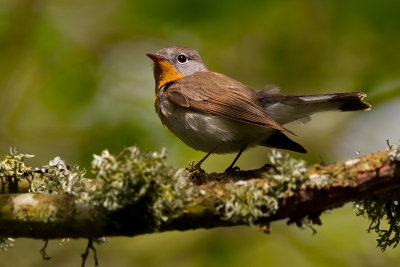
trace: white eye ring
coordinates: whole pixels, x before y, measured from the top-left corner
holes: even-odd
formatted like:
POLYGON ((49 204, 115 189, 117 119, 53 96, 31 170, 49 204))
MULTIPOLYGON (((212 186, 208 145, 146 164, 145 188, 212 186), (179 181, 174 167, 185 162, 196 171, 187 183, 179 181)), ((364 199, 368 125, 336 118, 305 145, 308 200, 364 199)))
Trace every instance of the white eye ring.
POLYGON ((179 55, 178 55, 177 59, 179 63, 183 63, 182 64, 187 62, 188 60, 187 56, 186 56, 182 54, 181 54, 179 55))

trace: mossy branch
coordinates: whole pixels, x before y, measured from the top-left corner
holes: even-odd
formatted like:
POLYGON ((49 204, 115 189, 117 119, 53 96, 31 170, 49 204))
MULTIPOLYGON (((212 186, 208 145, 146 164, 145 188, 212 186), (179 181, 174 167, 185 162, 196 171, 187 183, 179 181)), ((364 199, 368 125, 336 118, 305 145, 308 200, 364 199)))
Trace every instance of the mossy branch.
POLYGON ((42 168, 32 168, 25 165, 26 155, 13 152, 0 163, 1 194, 0 199, 0 237, 5 240, 9 237, 25 237, 45 239, 72 237, 77 238, 95 238, 103 236, 131 236, 154 232, 239 225, 257 225, 265 231, 269 231, 269 222, 286 218, 300 225, 305 222, 320 224, 319 215, 324 211, 339 207, 349 202, 355 202, 359 214, 365 214, 372 220, 370 229, 379 232, 379 247, 396 246, 400 238, 400 209, 398 205, 400 182, 400 149, 396 146, 385 152, 379 152, 328 165, 316 165, 306 168, 304 162, 273 150, 269 156, 270 163, 259 169, 228 174, 205 174, 191 169, 176 169, 165 163, 166 153, 142 153, 134 147, 124 149, 119 155, 114 156, 105 151, 93 159, 92 168, 93 179, 84 178, 85 174, 76 167, 70 168, 58 157, 42 168), (388 229, 381 229, 379 222, 386 218, 390 224, 388 229))

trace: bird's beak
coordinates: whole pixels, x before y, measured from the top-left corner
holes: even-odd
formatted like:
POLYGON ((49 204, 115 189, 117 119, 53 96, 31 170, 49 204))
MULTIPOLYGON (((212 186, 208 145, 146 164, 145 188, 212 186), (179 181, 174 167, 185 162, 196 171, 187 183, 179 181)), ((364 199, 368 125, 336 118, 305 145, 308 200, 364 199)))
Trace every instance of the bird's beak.
POLYGON ((146 55, 152 60, 157 63, 158 62, 165 60, 165 58, 160 55, 151 53, 147 53, 146 55))

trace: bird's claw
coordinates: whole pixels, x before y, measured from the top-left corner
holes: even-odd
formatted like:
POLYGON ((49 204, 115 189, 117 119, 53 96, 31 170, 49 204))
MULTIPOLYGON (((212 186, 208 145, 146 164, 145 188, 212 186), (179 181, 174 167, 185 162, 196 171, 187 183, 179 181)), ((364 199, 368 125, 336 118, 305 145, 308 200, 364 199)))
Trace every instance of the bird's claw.
POLYGON ((185 169, 187 170, 189 179, 195 183, 196 184, 201 184, 205 183, 206 172, 199 166, 196 164, 197 165, 193 165, 185 169))

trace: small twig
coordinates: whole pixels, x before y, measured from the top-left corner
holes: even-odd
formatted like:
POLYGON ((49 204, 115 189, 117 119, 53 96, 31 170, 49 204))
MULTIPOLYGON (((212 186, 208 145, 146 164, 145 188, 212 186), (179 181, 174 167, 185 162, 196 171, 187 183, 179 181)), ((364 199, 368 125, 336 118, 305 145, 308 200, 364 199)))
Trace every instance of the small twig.
POLYGON ((391 145, 388 139, 386 141, 388 148, 388 150, 392 150, 393 146, 392 143, 391 145))
POLYGON ((45 241, 44 245, 40 250, 41 256, 42 254, 42 259, 45 260, 49 260, 52 258, 47 254, 46 250, 48 243, 49 240, 47 239, 43 240, 45 241))
POLYGON ((97 253, 95 248, 93 244, 93 239, 89 237, 88 242, 85 252, 81 255, 82 257, 82 262, 81 267, 84 267, 86 262, 86 260, 89 254, 89 250, 91 249, 92 250, 94 254, 95 266, 98 266, 99 263, 98 262, 97 253))
POLYGON ((326 166, 327 165, 325 161, 324 160, 321 155, 318 155, 319 159, 319 164, 322 166, 326 166))

